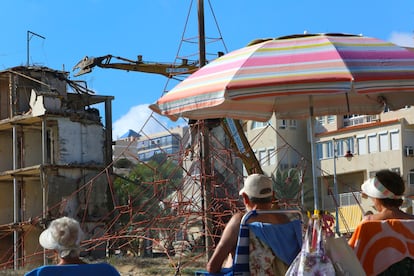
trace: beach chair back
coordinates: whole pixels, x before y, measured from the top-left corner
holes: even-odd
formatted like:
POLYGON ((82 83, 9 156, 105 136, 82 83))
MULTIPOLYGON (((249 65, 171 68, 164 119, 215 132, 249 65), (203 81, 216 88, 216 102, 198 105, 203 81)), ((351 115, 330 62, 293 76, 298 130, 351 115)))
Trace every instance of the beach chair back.
POLYGON ((361 263, 367 275, 376 275, 383 273, 382 275, 414 275, 414 220, 388 219, 390 220, 366 221, 362 222, 356 229, 349 242, 361 263), (407 271, 402 273, 402 270, 407 271))
POLYGON ((250 247, 250 238, 251 232, 272 250, 275 256, 285 263, 288 267, 300 251, 302 244, 302 226, 303 220, 302 213, 298 210, 270 210, 266 211, 262 210, 254 210, 245 214, 241 221, 235 257, 234 259, 232 268, 225 268, 219 273, 210 273, 206 271, 196 271, 195 276, 249 276, 250 274, 250 247), (248 223, 249 219, 254 216, 259 216, 266 213, 279 213, 298 217, 287 223, 283 224, 271 224, 256 222, 248 223))
POLYGON ((64 276, 74 276, 72 275, 81 276, 90 276, 94 275, 109 276, 120 276, 120 274, 114 267, 109 264, 105 263, 97 263, 95 264, 81 264, 59 265, 49 265, 41 266, 25 274, 25 276, 57 276, 55 275, 64 276))
POLYGON ((250 275, 250 266, 259 264, 250 264, 250 239, 251 233, 262 242, 272 249, 273 254, 288 267, 300 251, 302 246, 302 224, 303 220, 301 212, 297 210, 270 210, 266 211, 262 210, 254 210, 245 214, 242 219, 240 229, 233 268, 233 274, 239 276, 246 276, 250 275), (248 221, 251 217, 266 213, 277 213, 289 215, 297 215, 298 218, 284 224, 265 224, 258 222, 248 223, 248 221))

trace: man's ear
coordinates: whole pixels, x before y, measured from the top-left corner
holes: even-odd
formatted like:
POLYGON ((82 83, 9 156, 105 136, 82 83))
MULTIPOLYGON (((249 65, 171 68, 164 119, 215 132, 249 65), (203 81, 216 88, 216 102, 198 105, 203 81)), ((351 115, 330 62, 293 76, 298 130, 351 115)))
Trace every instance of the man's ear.
POLYGON ((244 204, 247 205, 250 201, 249 197, 246 195, 248 194, 242 193, 242 196, 244 204))

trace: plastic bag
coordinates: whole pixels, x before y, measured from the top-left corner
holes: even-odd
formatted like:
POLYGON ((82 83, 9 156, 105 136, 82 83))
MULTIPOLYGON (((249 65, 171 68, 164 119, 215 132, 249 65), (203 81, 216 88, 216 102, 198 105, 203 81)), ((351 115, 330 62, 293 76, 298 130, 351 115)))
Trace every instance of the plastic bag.
POLYGON ((304 240, 301 251, 292 263, 289 268, 285 275, 287 276, 306 275, 330 276, 335 274, 334 266, 329 258, 325 253, 324 246, 324 235, 319 216, 314 216, 309 219, 309 224, 305 235, 304 240))
POLYGON ((350 275, 355 276, 364 276, 366 275, 361 264, 352 248, 348 244, 345 237, 328 237, 326 241, 326 253, 330 258, 334 266, 337 276, 346 276, 350 275))

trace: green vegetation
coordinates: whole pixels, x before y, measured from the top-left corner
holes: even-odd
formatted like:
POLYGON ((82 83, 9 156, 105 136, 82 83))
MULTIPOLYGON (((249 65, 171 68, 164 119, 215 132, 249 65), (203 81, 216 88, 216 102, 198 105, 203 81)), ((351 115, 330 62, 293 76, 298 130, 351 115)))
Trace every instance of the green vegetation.
POLYGON ((118 160, 114 163, 114 167, 117 168, 132 168, 133 166, 133 162, 126 158, 122 158, 118 160))
POLYGON ((165 154, 156 154, 150 161, 137 164, 131 171, 127 177, 118 177, 114 182, 114 187, 118 200, 118 205, 131 205, 134 211, 134 218, 122 218, 130 220, 137 221, 153 218, 159 216, 164 212, 170 212, 169 208, 164 208, 162 203, 170 194, 176 190, 182 179, 182 172, 179 166, 165 154), (145 208, 141 210, 136 208, 145 208))
POLYGON ((304 196, 304 206, 301 207, 305 210, 311 210, 313 205, 313 201, 312 186, 307 179, 302 179, 302 171, 295 168, 291 168, 286 170, 281 170, 279 169, 271 176, 274 184, 275 197, 278 199, 279 203, 289 205, 301 205, 301 197, 304 196), (303 196, 302 193, 302 188, 303 190, 303 196))

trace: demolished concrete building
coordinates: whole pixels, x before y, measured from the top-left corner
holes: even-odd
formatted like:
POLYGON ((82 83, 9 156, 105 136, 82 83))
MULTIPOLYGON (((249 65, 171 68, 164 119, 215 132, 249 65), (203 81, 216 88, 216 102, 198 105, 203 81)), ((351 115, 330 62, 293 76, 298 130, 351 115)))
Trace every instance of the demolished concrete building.
POLYGON ((82 221, 83 227, 95 228, 98 221, 103 224, 101 228, 105 227, 102 218, 106 216, 110 210, 112 200, 108 191, 110 179, 107 174, 102 173, 112 161, 112 142, 111 103, 114 97, 96 95, 86 88, 86 83, 70 81, 68 72, 55 70, 46 67, 28 66, 18 66, 0 72, 0 188, 0 262, 4 266, 17 268, 28 263, 42 262, 44 256, 35 253, 39 251, 38 236, 51 220, 64 215, 74 217, 82 221), (92 106, 103 106, 104 123, 99 113, 99 109, 92 106), (85 185, 91 181, 94 183, 85 190, 85 185))

